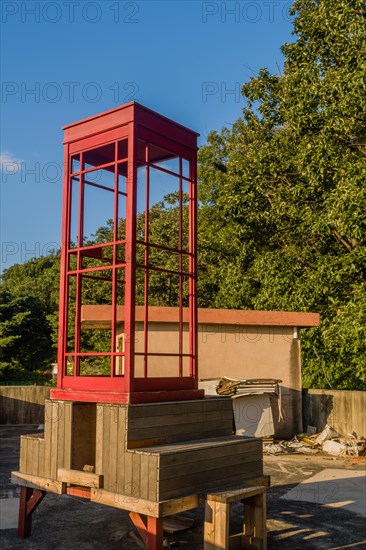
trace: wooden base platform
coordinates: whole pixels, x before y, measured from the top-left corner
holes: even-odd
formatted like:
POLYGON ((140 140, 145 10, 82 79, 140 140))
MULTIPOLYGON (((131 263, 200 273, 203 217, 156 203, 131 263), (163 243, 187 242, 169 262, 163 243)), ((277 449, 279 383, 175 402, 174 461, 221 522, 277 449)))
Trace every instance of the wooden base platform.
POLYGON ((230 485, 238 486, 252 479, 263 476, 262 443, 259 438, 247 438, 233 435, 233 413, 231 400, 226 398, 209 398, 194 400, 137 404, 76 402, 64 400, 45 401, 45 433, 21 437, 20 471, 13 474, 13 481, 30 490, 22 493, 22 522, 21 536, 29 536, 31 514, 44 492, 74 495, 131 512, 131 519, 150 548, 160 548, 162 533, 161 522, 163 517, 197 507, 199 494, 206 494, 230 485))
MULTIPOLYGON (((59 472, 64 481, 54 480, 29 475, 18 472, 12 472, 12 483, 21 485, 18 528, 18 537, 23 538, 31 536, 32 520, 32 514, 48 492, 72 495, 105 505, 129 511, 129 516, 149 550, 163 550, 163 521, 165 517, 199 507, 200 495, 195 494, 176 499, 158 502, 132 498, 128 495, 116 494, 94 486, 100 484, 100 479, 93 477, 89 479, 87 473, 81 481, 89 484, 82 486, 71 483, 80 481, 73 471, 60 470, 59 472)), ((251 548, 259 550, 266 550, 265 541, 265 487, 269 485, 269 475, 248 480, 244 487, 236 488, 231 487, 217 493, 211 492, 206 498, 204 537, 204 550, 226 550, 233 548, 232 541, 237 549, 244 540, 244 548, 251 548), (231 503, 242 499, 246 508, 244 519, 244 533, 230 538, 228 532, 231 503)))

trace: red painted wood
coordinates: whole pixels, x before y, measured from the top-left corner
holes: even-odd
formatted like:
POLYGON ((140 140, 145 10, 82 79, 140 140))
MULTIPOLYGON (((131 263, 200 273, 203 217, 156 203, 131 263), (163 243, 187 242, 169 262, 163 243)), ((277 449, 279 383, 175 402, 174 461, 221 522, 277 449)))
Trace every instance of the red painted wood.
POLYGON ((148 546, 148 542, 147 521, 147 517, 139 514, 140 513, 134 512, 130 512, 129 515, 130 518, 133 523, 146 546, 148 546))
POLYGON ((27 503, 29 499, 33 493, 33 489, 27 487, 21 486, 20 491, 19 511, 18 520, 18 536, 21 538, 25 538, 31 536, 32 523, 31 516, 27 516, 27 503))
POLYGON ((67 487, 66 488, 66 494, 86 499, 90 499, 91 495, 91 491, 90 488, 85 487, 69 486, 67 487))
POLYGON ((148 550, 163 550, 163 518, 157 518, 148 516, 147 521, 147 525, 148 539, 147 544, 148 550))
POLYGON ((159 518, 148 516, 141 515, 135 512, 130 512, 129 516, 138 531, 148 550, 163 550, 163 518, 159 518))
POLYGON ((50 393, 51 399, 73 401, 107 403, 129 403, 129 393, 123 393, 100 391, 68 390, 70 389, 52 389, 50 393))
POLYGON ((31 515, 35 509, 40 503, 46 495, 46 492, 38 489, 34 489, 33 493, 27 503, 27 507, 26 511, 27 515, 31 515))
POLYGON ((130 394, 126 393, 73 390, 65 390, 51 389, 51 399, 73 401, 103 403, 142 403, 170 401, 177 401, 201 399, 204 397, 204 391, 199 389, 166 391, 144 391, 134 392, 130 394))
POLYGON ((32 528, 32 515, 34 511, 46 495, 47 492, 23 486, 21 486, 20 489, 19 512, 18 517, 18 536, 21 538, 26 538, 31 536, 32 528))

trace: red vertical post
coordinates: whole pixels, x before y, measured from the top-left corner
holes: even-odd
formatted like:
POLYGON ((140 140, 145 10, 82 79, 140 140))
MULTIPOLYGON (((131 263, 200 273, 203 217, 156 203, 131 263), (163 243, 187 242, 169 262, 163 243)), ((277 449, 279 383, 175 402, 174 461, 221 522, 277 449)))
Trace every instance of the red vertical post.
POLYGON ((148 550, 163 550, 163 518, 159 518, 148 516, 147 519, 147 539, 148 545, 147 543, 148 550))
POLYGON ((113 266, 111 269, 112 285, 111 294, 112 292, 111 315, 111 350, 113 350, 110 359, 110 371, 112 378, 115 374, 116 364, 117 358, 114 354, 117 350, 116 335, 117 313, 117 268, 114 266, 119 263, 118 261, 118 246, 115 241, 118 241, 119 204, 118 171, 118 143, 115 141, 114 148, 114 212, 113 217, 114 221, 113 230, 113 251, 112 255, 113 261, 113 266))
POLYGON ((18 536, 21 538, 26 538, 31 536, 32 526, 32 516, 27 513, 27 504, 33 493, 33 489, 25 486, 21 486, 20 489, 19 514, 18 519, 18 536))
POLYGON ((145 231, 144 229, 145 237, 144 264, 145 264, 144 283, 144 377, 147 378, 148 374, 148 319, 149 285, 149 271, 148 267, 149 263, 149 212, 150 190, 150 177, 149 154, 149 146, 148 143, 145 147, 145 231))
POLYGON ((128 163, 127 186, 126 217, 126 271, 125 278, 126 282, 125 299, 125 319, 124 323, 125 341, 125 378, 127 391, 130 393, 134 391, 134 361, 135 339, 135 297, 136 275, 136 221, 137 167, 136 134, 135 124, 129 123, 128 146, 128 163))
POLYGON ((182 355, 183 351, 183 277, 182 273, 183 269, 183 257, 182 253, 183 245, 183 200, 182 177, 182 159, 180 156, 179 161, 179 219, 178 223, 179 227, 178 229, 179 233, 178 245, 179 251, 179 294, 179 340, 178 344, 179 356, 179 376, 182 377, 183 375, 183 359, 182 355))
POLYGON ((69 182, 69 148, 66 144, 64 151, 64 164, 62 212, 61 252, 60 273, 59 317, 58 348, 58 386, 61 386, 65 368, 65 356, 67 337, 67 290, 68 286, 66 273, 68 260, 68 247, 70 216, 70 196, 71 190, 69 182))
POLYGON ((198 327, 197 308, 196 279, 197 277, 197 194, 196 171, 197 155, 196 150, 192 155, 190 166, 190 199, 189 203, 190 215, 190 226, 189 230, 190 238, 190 273, 189 292, 190 326, 190 347, 191 357, 190 374, 196 382, 198 378, 198 363, 197 358, 198 336, 197 325, 198 327))

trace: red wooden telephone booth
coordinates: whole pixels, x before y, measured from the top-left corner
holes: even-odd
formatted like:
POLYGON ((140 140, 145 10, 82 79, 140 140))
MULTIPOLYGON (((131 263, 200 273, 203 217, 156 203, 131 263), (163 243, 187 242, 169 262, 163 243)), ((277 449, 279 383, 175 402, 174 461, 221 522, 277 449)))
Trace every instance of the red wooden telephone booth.
POLYGON ((61 274, 57 389, 51 390, 52 399, 99 402, 132 403, 200 398, 204 393, 197 389, 196 223, 197 215, 196 160, 198 134, 136 103, 130 103, 64 127, 65 136, 61 274), (170 306, 174 337, 161 340, 152 337, 150 313, 156 305, 170 306), (91 304, 103 304, 108 307, 109 314, 104 326, 97 328, 83 325, 83 308, 91 304), (162 363, 169 366, 162 376, 159 367, 162 363))

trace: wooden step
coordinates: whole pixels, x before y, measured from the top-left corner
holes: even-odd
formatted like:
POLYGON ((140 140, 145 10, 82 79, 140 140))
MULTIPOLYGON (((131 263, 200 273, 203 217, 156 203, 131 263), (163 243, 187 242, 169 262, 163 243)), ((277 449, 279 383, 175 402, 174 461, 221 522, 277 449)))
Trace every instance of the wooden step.
POLYGON ((171 443, 138 448, 134 448, 134 452, 164 455, 177 455, 183 453, 199 451, 209 451, 212 449, 217 449, 221 447, 246 445, 250 443, 253 443, 261 447, 261 441, 257 438, 231 435, 227 436, 204 438, 193 440, 182 441, 175 443, 171 443))
POLYGON ((212 488, 217 488, 231 483, 242 482, 247 478, 259 476, 263 474, 262 451, 262 445, 260 440, 256 438, 247 438, 240 436, 225 436, 191 441, 187 441, 171 444, 158 445, 136 449, 132 452, 141 456, 141 462, 152 459, 157 465, 156 481, 157 485, 157 499, 162 500, 172 498, 185 494, 197 493, 203 493, 212 488))

